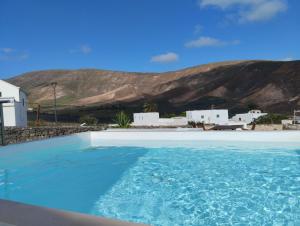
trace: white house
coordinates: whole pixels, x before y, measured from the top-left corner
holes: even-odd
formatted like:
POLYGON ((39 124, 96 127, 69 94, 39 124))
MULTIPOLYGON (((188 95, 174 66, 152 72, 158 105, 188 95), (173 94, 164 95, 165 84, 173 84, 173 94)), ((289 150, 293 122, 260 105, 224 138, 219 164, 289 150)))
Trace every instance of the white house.
POLYGON ((188 121, 199 122, 207 124, 227 124, 229 120, 228 117, 228 110, 226 109, 213 109, 211 110, 198 110, 188 111, 186 112, 186 116, 188 121))
POLYGON ((267 113, 262 113, 261 110, 252 110, 247 113, 239 114, 237 114, 231 118, 231 121, 238 122, 243 122, 249 124, 253 122, 254 120, 259 118, 259 117, 267 115, 267 113))
POLYGON ((3 106, 3 110, 4 126, 11 127, 26 127, 27 125, 27 99, 26 95, 20 88, 2 80, 0 80, 0 98, 5 98, 12 99, 11 103, 4 103, 3 106))
POLYGON ((153 124, 157 124, 159 120, 159 113, 157 112, 151 112, 147 113, 134 113, 133 116, 134 121, 133 124, 135 126, 152 126, 153 124))
POLYGON ((151 112, 147 113, 134 113, 134 121, 132 124, 132 126, 178 126, 178 127, 187 125, 188 123, 186 117, 182 117, 164 118, 160 118, 158 112, 151 112))

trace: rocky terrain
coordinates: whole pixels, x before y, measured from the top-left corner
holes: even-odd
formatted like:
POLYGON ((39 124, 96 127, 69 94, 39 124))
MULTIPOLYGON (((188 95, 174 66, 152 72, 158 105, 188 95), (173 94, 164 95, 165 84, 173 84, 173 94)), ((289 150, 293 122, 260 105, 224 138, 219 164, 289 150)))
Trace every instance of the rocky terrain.
POLYGON ((41 103, 43 113, 51 113, 53 96, 53 89, 48 85, 52 82, 57 82, 57 96, 59 113, 67 117, 77 117, 83 114, 89 114, 94 115, 101 119, 109 119, 117 111, 124 109, 130 112, 140 110, 144 102, 154 102, 158 104, 161 113, 179 113, 186 110, 210 108, 212 104, 216 108, 229 108, 232 113, 247 110, 249 105, 256 106, 268 112, 274 112, 290 114, 294 108, 300 108, 300 61, 281 62, 277 61, 234 61, 208 64, 171 72, 159 73, 136 73, 89 69, 71 70, 50 70, 29 72, 12 78, 7 81, 20 87, 27 92, 30 103, 41 103))

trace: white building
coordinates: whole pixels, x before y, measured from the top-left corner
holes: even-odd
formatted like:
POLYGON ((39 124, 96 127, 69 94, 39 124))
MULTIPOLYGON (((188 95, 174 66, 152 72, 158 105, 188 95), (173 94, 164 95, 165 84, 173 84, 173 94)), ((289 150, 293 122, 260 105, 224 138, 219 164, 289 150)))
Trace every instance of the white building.
POLYGON ((26 95, 20 88, 2 80, 0 80, 0 98, 4 98, 13 99, 12 103, 4 103, 3 106, 3 110, 4 126, 10 127, 26 127, 27 125, 27 100, 26 95))
POLYGON ((247 113, 239 114, 237 114, 231 118, 231 121, 238 122, 243 122, 249 124, 253 122, 255 120, 262 116, 268 115, 266 114, 268 113, 263 113, 259 110, 252 110, 247 113))
POLYGON ((151 112, 147 113, 134 113, 134 121, 132 124, 132 126, 176 126, 174 127, 186 126, 188 123, 186 117, 182 117, 164 118, 160 118, 158 112, 151 112))
POLYGON ((188 111, 186 112, 186 116, 188 121, 199 122, 207 124, 227 124, 229 120, 228 117, 228 110, 226 109, 213 109, 211 110, 198 110, 188 111))

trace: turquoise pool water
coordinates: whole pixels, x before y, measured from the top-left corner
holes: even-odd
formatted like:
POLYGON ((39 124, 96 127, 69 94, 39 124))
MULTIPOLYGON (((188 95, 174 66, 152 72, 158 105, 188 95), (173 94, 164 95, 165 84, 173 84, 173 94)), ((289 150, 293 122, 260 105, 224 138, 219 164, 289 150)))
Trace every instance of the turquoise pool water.
POLYGON ((0 198, 18 201, 33 204, 136 222, 167 226, 180 225, 285 225, 300 225, 300 146, 296 144, 292 145, 284 144, 241 143, 195 142, 188 147, 180 147, 180 141, 176 147, 165 146, 153 148, 128 146, 116 147, 88 147, 88 143, 75 136, 61 138, 0 148, 0 198))

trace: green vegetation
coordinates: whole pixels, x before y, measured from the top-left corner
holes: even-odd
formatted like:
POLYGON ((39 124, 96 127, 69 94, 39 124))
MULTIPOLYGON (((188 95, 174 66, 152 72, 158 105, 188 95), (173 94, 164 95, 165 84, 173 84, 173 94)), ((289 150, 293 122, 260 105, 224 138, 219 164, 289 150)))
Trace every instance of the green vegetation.
POLYGON ((156 103, 150 103, 148 102, 143 105, 144 112, 156 112, 158 111, 158 107, 156 103))
POLYGON ((163 118, 172 118, 178 116, 174 113, 166 113, 161 116, 163 118))
POLYGON ((185 112, 181 112, 179 116, 184 117, 186 117, 186 112, 184 111, 185 112))
POLYGON ((182 112, 178 114, 174 113, 166 113, 162 115, 162 118, 166 118, 181 117, 186 117, 186 112, 182 112))
POLYGON ((258 105, 254 103, 250 102, 252 103, 248 103, 247 106, 248 111, 258 109, 260 109, 258 105))
POLYGON ((122 128, 129 128, 131 123, 131 121, 128 115, 123 111, 122 111, 116 114, 116 116, 115 121, 121 129, 122 128))
POLYGON ((272 113, 268 114, 269 115, 259 117, 255 122, 257 123, 255 124, 281 124, 281 120, 288 119, 288 116, 280 114, 273 114, 272 113))
POLYGON ((79 121, 82 125, 82 123, 86 123, 88 125, 96 125, 98 122, 97 118, 96 118, 92 116, 87 115, 80 117, 79 121))

